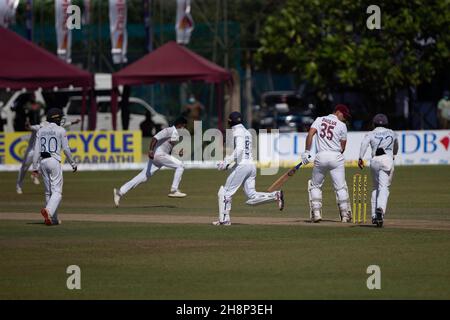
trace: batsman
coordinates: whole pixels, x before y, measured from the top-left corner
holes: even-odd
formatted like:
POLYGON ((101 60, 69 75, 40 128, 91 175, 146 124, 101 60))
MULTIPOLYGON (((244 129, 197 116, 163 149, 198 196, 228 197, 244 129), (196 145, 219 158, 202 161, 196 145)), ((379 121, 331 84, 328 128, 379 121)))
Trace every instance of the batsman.
POLYGON ((316 223, 322 221, 322 187, 327 173, 329 172, 332 180, 340 215, 341 222, 351 222, 352 218, 351 209, 347 185, 345 180, 344 153, 347 141, 347 128, 344 121, 350 118, 350 113, 348 107, 342 104, 337 104, 333 113, 327 116, 317 118, 312 125, 308 133, 306 140, 305 152, 301 155, 303 164, 308 164, 311 160, 311 149, 314 136, 316 153, 312 175, 312 179, 308 181, 308 188, 310 208, 310 215, 311 221, 316 223))
POLYGON ((230 169, 231 171, 226 181, 225 185, 221 186, 218 192, 219 220, 213 222, 213 225, 220 226, 227 226, 231 225, 230 213, 233 195, 237 192, 241 185, 244 184, 244 191, 247 197, 246 205, 256 205, 273 202, 277 203, 279 210, 283 210, 284 206, 284 198, 282 190, 267 193, 265 192, 257 192, 255 188, 256 178, 256 166, 253 159, 252 150, 252 136, 242 123, 242 115, 238 112, 233 112, 229 115, 228 122, 229 126, 232 128, 234 149, 233 153, 225 158, 224 161, 218 162, 218 170, 226 170, 230 169))
POLYGON ((394 158, 398 151, 398 141, 396 133, 392 130, 387 128, 388 124, 388 119, 386 115, 382 114, 377 114, 373 119, 374 130, 366 134, 361 144, 358 165, 361 169, 365 168, 363 159, 369 145, 371 146, 372 154, 372 158, 370 162, 370 166, 372 174, 373 186, 371 201, 371 209, 372 223, 379 227, 383 227, 384 216, 386 212, 387 203, 389 195, 389 188, 392 181, 394 170, 394 158))

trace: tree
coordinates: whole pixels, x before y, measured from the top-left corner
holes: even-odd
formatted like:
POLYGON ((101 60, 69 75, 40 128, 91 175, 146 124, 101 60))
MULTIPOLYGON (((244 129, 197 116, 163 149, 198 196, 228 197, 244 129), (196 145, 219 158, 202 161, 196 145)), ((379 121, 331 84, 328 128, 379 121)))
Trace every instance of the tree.
POLYGON ((429 1, 423 0, 381 0, 376 2, 381 10, 381 30, 369 30, 366 26, 366 21, 370 15, 365 12, 371 1, 355 0, 287 0, 285 6, 268 17, 264 25, 257 56, 258 65, 263 68, 269 66, 274 67, 279 70, 297 72, 302 80, 307 80, 319 89, 328 92, 344 87, 360 90, 371 98, 374 103, 391 101, 397 89, 421 84, 430 81, 438 73, 449 69, 450 53, 450 34, 447 29, 450 24, 450 1, 444 0, 429 1))

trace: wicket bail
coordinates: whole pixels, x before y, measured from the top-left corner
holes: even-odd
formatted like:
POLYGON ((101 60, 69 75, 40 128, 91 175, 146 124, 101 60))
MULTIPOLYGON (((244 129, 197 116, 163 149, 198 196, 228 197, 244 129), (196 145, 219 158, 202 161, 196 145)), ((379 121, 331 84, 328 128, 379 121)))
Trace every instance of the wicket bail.
POLYGON ((362 175, 358 173, 353 175, 353 189, 352 202, 353 206, 352 215, 353 223, 362 223, 360 222, 366 223, 367 209, 367 175, 362 175))

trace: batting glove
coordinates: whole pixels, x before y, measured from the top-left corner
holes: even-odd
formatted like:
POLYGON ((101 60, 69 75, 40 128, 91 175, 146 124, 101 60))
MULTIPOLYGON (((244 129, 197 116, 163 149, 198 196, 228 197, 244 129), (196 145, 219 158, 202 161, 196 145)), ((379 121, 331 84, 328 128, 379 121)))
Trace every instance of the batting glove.
POLYGON ((301 154, 301 157, 303 165, 305 165, 309 163, 312 157, 311 158, 310 151, 306 150, 305 152, 301 154))
POLYGON ((226 163, 227 162, 221 161, 217 163, 217 167, 219 171, 222 171, 227 170, 228 166, 228 164, 226 163))

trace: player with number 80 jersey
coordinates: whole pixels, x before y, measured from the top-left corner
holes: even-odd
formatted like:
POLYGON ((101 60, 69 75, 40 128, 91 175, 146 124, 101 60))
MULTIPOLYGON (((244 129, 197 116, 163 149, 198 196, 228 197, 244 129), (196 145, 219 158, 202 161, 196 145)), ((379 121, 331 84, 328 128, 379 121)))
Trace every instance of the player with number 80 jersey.
POLYGON ((348 190, 345 178, 344 154, 347 138, 347 129, 344 121, 350 117, 350 113, 347 106, 338 104, 335 108, 334 113, 327 116, 317 118, 312 125, 308 133, 306 141, 305 151, 302 155, 302 160, 303 164, 309 163, 311 158, 310 152, 314 135, 315 137, 316 155, 312 175, 312 179, 308 181, 308 188, 310 207, 310 217, 313 222, 319 222, 322 218, 322 187, 326 174, 330 173, 336 195, 340 216, 342 222, 351 222, 351 217, 348 190))
POLYGON ((46 201, 45 207, 41 209, 41 213, 44 218, 45 225, 56 225, 60 224, 60 220, 58 219, 57 210, 62 199, 63 177, 61 163, 61 154, 63 151, 72 167, 74 172, 77 170, 77 166, 73 158, 69 147, 65 129, 60 126, 63 115, 62 111, 57 108, 52 108, 47 113, 47 120, 49 124, 40 128, 37 132, 36 137, 35 147, 33 155, 33 170, 37 171, 39 162, 40 164, 40 170, 44 181, 45 189, 45 197, 46 201))

